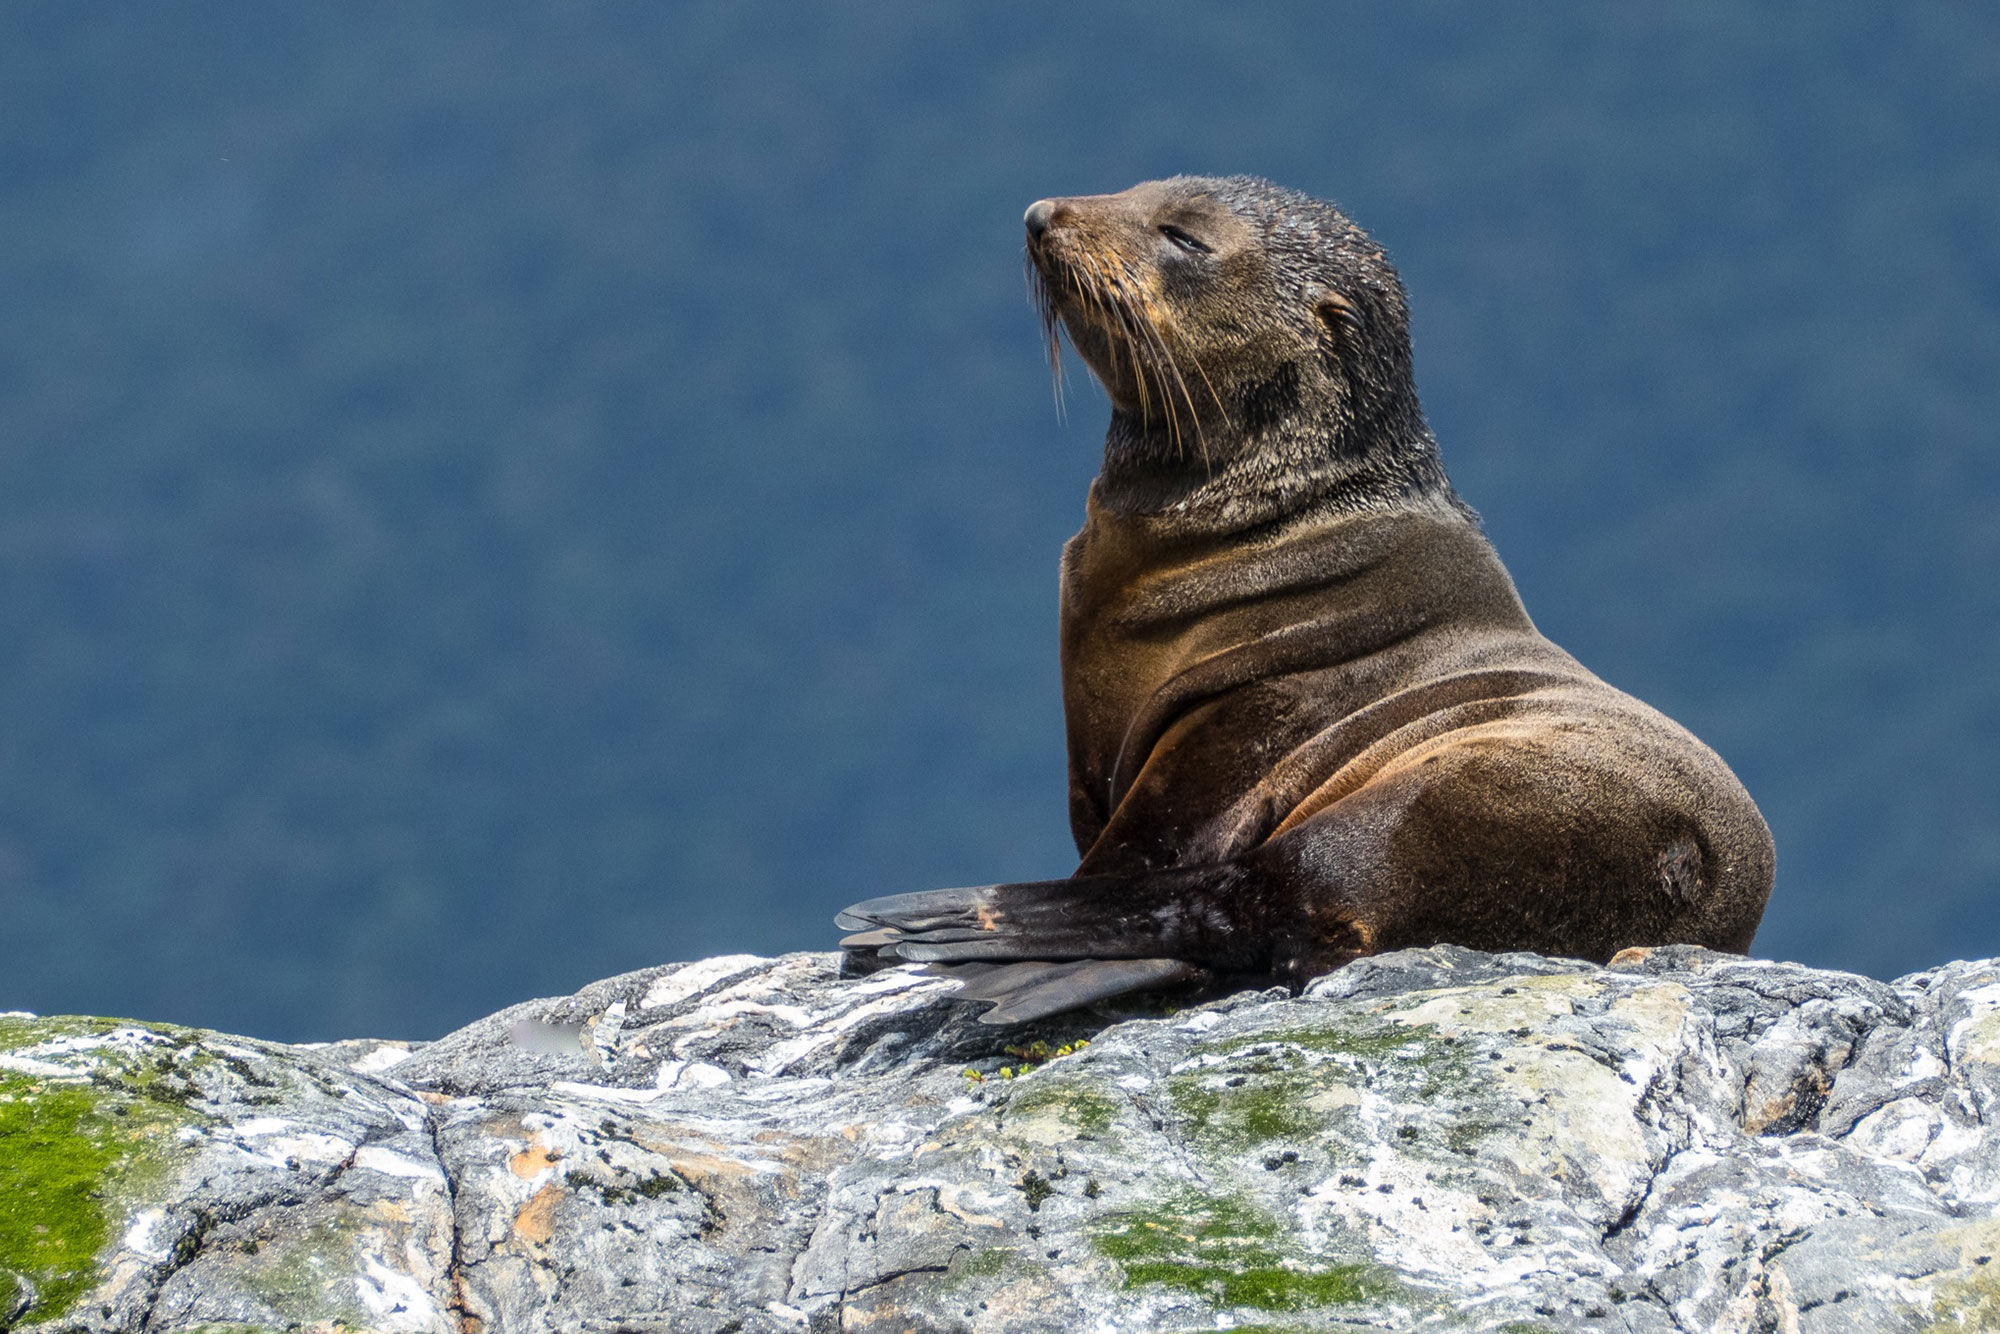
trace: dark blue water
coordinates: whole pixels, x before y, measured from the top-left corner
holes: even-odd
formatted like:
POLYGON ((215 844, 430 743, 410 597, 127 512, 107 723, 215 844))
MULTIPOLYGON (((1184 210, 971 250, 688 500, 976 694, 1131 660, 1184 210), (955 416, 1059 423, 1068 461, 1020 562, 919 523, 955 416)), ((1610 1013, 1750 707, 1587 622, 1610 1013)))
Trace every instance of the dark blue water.
POLYGON ((1019 213, 1038 195, 1106 190, 1170 171, 1252 171, 1340 201, 1398 257, 1413 297, 1419 382, 1458 487, 1481 511, 1541 627, 1603 675, 1687 723, 1736 765, 1776 830, 1781 872, 1759 952, 1886 975, 2000 947, 2000 16, 1980 6, 1776 11, 1702 2, 1663 13, 1496 11, 1482 4, 1211 7, 694 4, 611 8, 480 3, 85 7, 23 0, 0 22, 0 1007, 138 1014, 287 1037, 432 1034, 510 1001, 669 958, 829 945, 834 908, 876 892, 1063 874, 1069 866, 1054 638, 1056 557, 1093 471, 1104 409, 1086 382, 1057 421, 1021 276, 1019 213))

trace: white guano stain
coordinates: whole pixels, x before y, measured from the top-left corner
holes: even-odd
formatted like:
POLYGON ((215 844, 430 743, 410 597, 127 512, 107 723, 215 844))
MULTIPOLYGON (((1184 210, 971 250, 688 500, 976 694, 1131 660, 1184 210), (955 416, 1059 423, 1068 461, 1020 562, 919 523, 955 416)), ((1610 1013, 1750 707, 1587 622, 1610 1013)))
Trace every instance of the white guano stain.
POLYGON ((392 1267, 376 1255, 363 1255, 361 1272, 356 1275, 356 1289, 360 1299, 383 1331, 426 1331, 440 1328, 444 1323, 442 1315, 421 1283, 414 1277, 392 1267))
POLYGON ((445 1180, 443 1172, 437 1164, 410 1159, 380 1146, 365 1146, 355 1154, 353 1165, 388 1176, 429 1182, 442 1186, 445 1180))

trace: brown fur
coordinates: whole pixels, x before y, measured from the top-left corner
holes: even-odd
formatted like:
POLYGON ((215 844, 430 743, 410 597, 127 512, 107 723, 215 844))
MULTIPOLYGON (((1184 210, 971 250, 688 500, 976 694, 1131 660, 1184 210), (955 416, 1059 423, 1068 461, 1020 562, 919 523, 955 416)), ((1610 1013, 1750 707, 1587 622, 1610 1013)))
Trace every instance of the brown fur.
POLYGON ((1439 942, 1605 959, 1625 946, 1674 942, 1747 949, 1772 883, 1773 846, 1754 804, 1722 761, 1679 725, 1600 681, 1534 630, 1500 561, 1447 481, 1413 390, 1404 293, 1382 250, 1332 206, 1247 178, 1174 178, 1112 195, 1043 201, 1030 210, 1030 254, 1055 356, 1058 325, 1105 388, 1114 408, 1103 469, 1063 561, 1062 656, 1074 830, 1083 861, 1070 881, 898 896, 855 906, 841 920, 872 931, 852 943, 898 959, 1042 961, 980 974, 972 989, 1016 1020, 1149 980, 1143 967, 1096 979, 1063 959, 1154 960, 1153 982, 1203 971, 1302 982, 1363 953, 1439 942))

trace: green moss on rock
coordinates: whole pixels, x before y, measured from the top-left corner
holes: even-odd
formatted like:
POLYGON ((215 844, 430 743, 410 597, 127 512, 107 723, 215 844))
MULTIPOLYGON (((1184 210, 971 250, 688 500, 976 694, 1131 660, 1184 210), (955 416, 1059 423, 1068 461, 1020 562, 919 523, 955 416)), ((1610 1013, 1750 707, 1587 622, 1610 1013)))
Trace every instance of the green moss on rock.
POLYGON ((1054 1116, 1082 1136, 1102 1134, 1115 1123, 1118 1104, 1103 1091, 1077 1078, 1055 1079, 1038 1075, 1036 1079, 1013 1094, 1005 1108, 1012 1117, 1054 1116))
POLYGON ((1266 1032, 1207 1043, 1194 1049, 1196 1055, 1225 1057, 1234 1062, 1254 1062, 1259 1056, 1280 1060, 1304 1055, 1314 1066, 1331 1065, 1328 1075, 1342 1069, 1387 1082, 1397 1093, 1426 1098, 1461 1087, 1471 1072, 1469 1050, 1431 1024, 1396 1023, 1385 1018, 1348 1025, 1306 1025, 1275 1028, 1266 1032))
POLYGON ((1165 1091, 1196 1142, 1211 1153, 1233 1155, 1275 1142, 1298 1144, 1340 1142, 1352 1137, 1352 1109, 1362 1102, 1364 1089, 1388 1094, 1398 1099, 1437 1104, 1476 1085, 1468 1050, 1428 1025, 1399 1024, 1382 1019, 1352 1025, 1286 1027, 1204 1043, 1191 1050, 1199 1065, 1169 1078, 1165 1091))
POLYGON ((1297 1141, 1317 1138, 1326 1127, 1327 1115, 1306 1105, 1324 1088, 1324 1082, 1309 1071, 1268 1069, 1246 1075, 1228 1070, 1176 1076, 1168 1081, 1168 1093, 1175 1110, 1196 1135, 1212 1148, 1248 1149, 1273 1140, 1297 1141))
POLYGON ((334 1221, 322 1221, 298 1234, 271 1238, 237 1269, 241 1284, 260 1299, 289 1328, 317 1321, 330 1321, 366 1328, 367 1314, 354 1299, 352 1277, 360 1268, 353 1228, 334 1221))
POLYGON ((1361 1301, 1370 1295, 1367 1265, 1341 1265, 1330 1269, 1302 1271, 1281 1267, 1239 1269, 1168 1262, 1143 1262, 1124 1267, 1127 1285, 1158 1284, 1202 1295, 1221 1307, 1243 1307, 1271 1311, 1296 1311, 1361 1301))
POLYGON ((1289 1231, 1268 1214, 1242 1200, 1180 1192, 1147 1208, 1108 1215, 1093 1228, 1093 1246, 1122 1268, 1126 1288, 1155 1284, 1202 1296, 1217 1307, 1292 1312, 1359 1302, 1398 1294, 1402 1288, 1381 1266, 1368 1262, 1324 1264, 1297 1255, 1289 1231))
POLYGON ((28 1318, 44 1320, 61 1316, 97 1282, 97 1256, 108 1240, 111 1224, 106 1207, 111 1171, 120 1159, 120 1147, 102 1125, 98 1094, 86 1087, 9 1077, 0 1079, 0 1272, 0 1314, 14 1309, 32 1294, 28 1318))
POLYGON ((954 1261, 949 1270, 950 1279, 954 1281, 995 1276, 1006 1270, 1016 1257, 1012 1251, 1002 1248, 987 1248, 974 1252, 967 1253, 954 1261))
POLYGON ((1956 1334, 1960 1331, 1982 1331, 2000 1329, 2000 1279, 1981 1270, 1941 1283, 1933 1294, 1932 1322, 1925 1327, 1924 1334, 1956 1334))
MULTIPOLYGON (((186 1086, 174 1073, 182 1032, 172 1029, 160 1052, 141 1056, 103 1044, 72 1051, 53 1047, 67 1040, 102 1038, 128 1025, 92 1018, 28 1019, 0 1019, 0 1049, 75 1071, 74 1078, 0 1072, 0 1316, 29 1302, 22 1318, 36 1322, 59 1318, 99 1281, 98 1260, 125 1215, 126 1201, 144 1197, 156 1184, 179 1149, 173 1132, 192 1119, 184 1099, 161 1095, 161 1086, 186 1086)), ((132 1025, 152 1034, 155 1027, 132 1025)))

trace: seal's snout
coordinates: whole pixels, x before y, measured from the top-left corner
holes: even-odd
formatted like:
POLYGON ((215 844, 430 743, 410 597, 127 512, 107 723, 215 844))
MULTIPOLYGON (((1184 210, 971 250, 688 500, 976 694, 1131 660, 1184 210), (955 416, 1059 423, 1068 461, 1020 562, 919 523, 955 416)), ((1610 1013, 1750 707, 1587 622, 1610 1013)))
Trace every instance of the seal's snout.
POLYGON ((1055 213, 1055 203, 1045 198, 1030 205, 1024 216, 1024 223, 1031 239, 1039 240, 1050 225, 1055 213))

